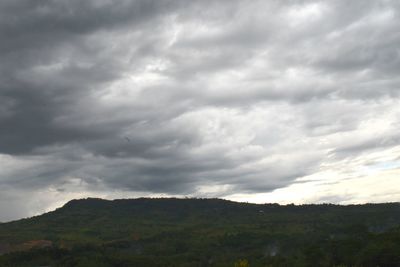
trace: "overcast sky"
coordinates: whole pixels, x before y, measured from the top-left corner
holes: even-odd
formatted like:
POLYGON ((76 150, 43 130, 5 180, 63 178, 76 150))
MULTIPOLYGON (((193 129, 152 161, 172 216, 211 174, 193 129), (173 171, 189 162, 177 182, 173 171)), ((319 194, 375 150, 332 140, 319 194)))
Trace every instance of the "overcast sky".
POLYGON ((278 1, 190 0, 90 0, 3 0, 0 6, 0 222, 33 215, 56 208, 71 199, 91 196, 109 198, 152 196, 172 196, 217 197, 248 202, 311 203, 331 202, 343 204, 373 202, 400 201, 400 2, 387 0, 278 1))

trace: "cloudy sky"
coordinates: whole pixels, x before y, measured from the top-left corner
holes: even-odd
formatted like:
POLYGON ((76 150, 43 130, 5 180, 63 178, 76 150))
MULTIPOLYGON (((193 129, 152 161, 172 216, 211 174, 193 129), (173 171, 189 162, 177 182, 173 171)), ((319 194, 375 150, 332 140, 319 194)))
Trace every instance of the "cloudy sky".
POLYGON ((330 1, 272 0, 253 1, 239 0, 90 0, 4 0, 0 5, 0 222, 29 216, 53 209, 71 199, 91 196, 109 198, 152 196, 172 196, 217 197, 248 202, 311 203, 331 202, 343 204, 373 202, 400 201, 400 3, 395 0, 334 0, 330 1))

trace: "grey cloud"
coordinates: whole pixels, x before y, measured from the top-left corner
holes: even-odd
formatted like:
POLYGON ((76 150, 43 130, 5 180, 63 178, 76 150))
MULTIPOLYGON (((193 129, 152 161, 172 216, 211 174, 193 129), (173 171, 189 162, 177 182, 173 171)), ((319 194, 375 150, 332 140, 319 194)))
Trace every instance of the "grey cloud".
POLYGON ((333 152, 338 158, 359 156, 371 147, 385 149, 396 147, 398 138, 393 136, 385 141, 391 131, 398 130, 399 116, 384 116, 395 112, 398 100, 399 37, 396 30, 399 25, 399 4, 394 1, 217 1, 52 1, 48 0, 22 1, 0 2, 0 145, 0 163, 6 170, 0 177, 0 186, 33 195, 42 190, 50 189, 67 198, 74 192, 102 192, 113 191, 200 195, 209 194, 199 189, 209 186, 221 187, 221 191, 208 193, 214 196, 226 196, 236 193, 268 192, 295 183, 298 178, 317 172, 321 164, 334 161, 330 156, 333 152), (374 137, 364 131, 370 119, 393 123, 374 137))
POLYGON ((365 140, 356 140, 351 144, 346 146, 340 147, 331 152, 332 154, 338 157, 342 156, 347 157, 351 157, 357 154, 371 152, 369 151, 384 149, 397 146, 399 144, 400 138, 399 134, 394 134, 381 134, 378 136, 371 137, 365 140))

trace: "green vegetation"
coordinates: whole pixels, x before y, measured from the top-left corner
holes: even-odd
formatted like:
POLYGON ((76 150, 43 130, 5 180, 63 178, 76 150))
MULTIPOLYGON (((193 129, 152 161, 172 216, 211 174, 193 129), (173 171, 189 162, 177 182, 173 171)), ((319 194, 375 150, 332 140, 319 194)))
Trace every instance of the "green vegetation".
POLYGON ((400 203, 340 206, 327 204, 321 205, 304 205, 300 206, 271 204, 260 205, 234 202, 217 199, 143 199, 109 201, 97 199, 73 200, 61 208, 43 215, 0 225, 0 266, 122 266, 241 266, 314 266, 365 266, 400 267, 400 203))

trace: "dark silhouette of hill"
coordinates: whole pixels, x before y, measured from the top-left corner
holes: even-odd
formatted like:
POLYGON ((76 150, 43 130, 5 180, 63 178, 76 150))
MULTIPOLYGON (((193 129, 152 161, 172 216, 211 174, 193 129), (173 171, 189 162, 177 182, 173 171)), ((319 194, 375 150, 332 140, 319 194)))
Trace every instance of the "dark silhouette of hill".
POLYGON ((400 266, 400 203, 352 205, 344 206, 328 204, 314 205, 291 205, 239 203, 220 199, 195 199, 151 198, 108 200, 89 198, 90 199, 73 200, 56 210, 36 217, 0 224, 0 266, 33 266, 33 264, 55 266, 232 266, 241 259, 245 259, 253 266, 335 266, 341 264, 345 266, 400 266))

